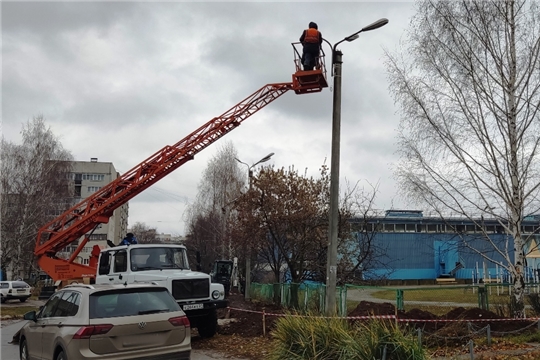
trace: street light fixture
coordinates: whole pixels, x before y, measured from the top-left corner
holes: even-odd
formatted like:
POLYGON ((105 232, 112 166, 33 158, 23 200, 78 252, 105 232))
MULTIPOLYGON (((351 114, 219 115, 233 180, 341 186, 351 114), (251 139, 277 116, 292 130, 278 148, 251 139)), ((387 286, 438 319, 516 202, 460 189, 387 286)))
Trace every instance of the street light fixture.
MULTIPOLYGON (((245 284, 244 288, 245 296, 245 300, 249 300, 250 296, 249 291, 250 291, 251 275, 251 249, 248 243, 248 250, 246 256, 246 265, 245 284)), ((272 152, 255 163, 250 166, 247 163, 243 162, 236 157, 235 160, 247 166, 248 170, 248 185, 249 183, 248 191, 251 191, 252 187, 252 177, 253 173, 251 169, 255 166, 261 163, 268 161, 275 154, 272 152)))
POLYGON ((339 178, 340 156, 340 137, 341 115, 341 91, 342 69, 342 52, 336 49, 339 44, 345 41, 351 42, 357 39, 360 33, 380 28, 388 23, 387 19, 383 18, 363 28, 359 31, 344 38, 333 46, 329 42, 325 40, 332 49, 332 61, 334 81, 332 131, 331 169, 330 180, 330 195, 329 234, 327 258, 326 297, 326 314, 330 316, 334 315, 336 310, 337 257, 338 234, 339 214, 339 178))

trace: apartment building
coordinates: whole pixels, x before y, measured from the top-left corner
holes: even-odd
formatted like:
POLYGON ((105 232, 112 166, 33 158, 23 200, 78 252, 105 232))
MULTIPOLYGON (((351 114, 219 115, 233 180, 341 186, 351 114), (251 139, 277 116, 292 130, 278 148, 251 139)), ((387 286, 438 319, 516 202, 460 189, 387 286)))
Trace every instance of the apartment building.
MULTIPOLYGON (((80 202, 116 179, 120 176, 111 162, 99 162, 97 158, 91 158, 90 161, 75 161, 70 176, 70 180, 73 181, 73 203, 75 204, 80 202)), ((79 255, 78 262, 82 264, 88 264, 91 252, 94 245, 98 245, 102 248, 107 247, 107 239, 118 245, 127 232, 129 209, 128 202, 114 211, 113 215, 107 224, 102 224, 89 236, 90 240, 86 245, 79 255)), ((65 249, 64 256, 73 252, 78 245, 78 241, 73 243, 65 249)))

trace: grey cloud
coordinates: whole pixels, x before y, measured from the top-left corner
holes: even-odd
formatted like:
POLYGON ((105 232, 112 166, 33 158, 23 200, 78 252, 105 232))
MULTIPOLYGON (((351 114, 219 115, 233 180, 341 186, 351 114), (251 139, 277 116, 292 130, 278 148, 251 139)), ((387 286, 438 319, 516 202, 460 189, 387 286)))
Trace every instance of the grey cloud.
MULTIPOLYGON (((112 161, 120 171, 126 171, 167 144, 173 144, 267 83, 289 82, 294 70, 292 44, 311 20, 317 22, 324 36, 333 43, 381 17, 388 17, 391 21, 385 28, 364 34, 355 43, 344 43, 342 114, 342 178, 381 180, 388 198, 393 186, 387 164, 393 161, 395 109, 388 93, 386 77, 381 69, 382 47, 392 48, 402 35, 412 5, 408 3, 319 3, 119 2, 2 2, 2 43, 3 128, 17 134, 21 123, 37 114, 44 114, 78 159, 85 160, 97 155, 102 161, 112 161), (125 148, 123 139, 129 139, 133 146, 125 148)), ((233 142, 242 160, 255 161, 270 152, 276 153, 270 163, 280 167, 293 165, 302 171, 306 166, 314 176, 324 160, 329 164, 333 93, 329 87, 319 94, 299 95, 288 92, 225 138, 233 142)), ((159 187, 194 197, 201 172, 217 149, 215 144, 159 183, 159 187)), ((130 222, 143 221, 159 211, 160 195, 149 189, 131 201, 130 222)), ((326 60, 330 74, 330 57, 326 60)), ((326 44, 325 54, 331 54, 326 44)))
POLYGON ((95 2, 40 2, 42 1, 16 2, 2 2, 2 29, 4 33, 21 32, 29 32, 35 34, 39 34, 46 37, 51 34, 55 35, 67 31, 71 31, 83 28, 94 28, 98 27, 104 29, 111 26, 122 18, 131 16, 132 13, 137 7, 136 3, 122 2, 109 2, 105 3, 95 2))

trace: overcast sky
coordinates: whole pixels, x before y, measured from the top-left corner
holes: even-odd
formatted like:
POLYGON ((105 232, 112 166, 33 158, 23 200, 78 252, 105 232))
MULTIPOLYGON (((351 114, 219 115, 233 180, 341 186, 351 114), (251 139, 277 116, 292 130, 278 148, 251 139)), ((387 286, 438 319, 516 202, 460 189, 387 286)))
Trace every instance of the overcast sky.
MULTIPOLYGON (((380 210, 407 206, 397 192, 391 168, 396 159, 396 134, 399 118, 389 91, 382 49, 394 50, 404 35, 414 9, 413 2, 301 2, 297 3, 223 2, 2 2, 2 133, 6 139, 19 142, 22 123, 41 114, 76 160, 89 161, 92 156, 104 162, 112 162, 118 171, 125 172, 165 146, 174 144, 206 122, 221 114, 265 84, 290 81, 294 71, 292 42, 296 42, 310 21, 316 22, 325 39, 333 44, 380 18, 388 18, 390 23, 379 29, 364 33, 354 42, 341 44, 343 64, 341 158, 341 183, 361 181, 380 184, 376 205, 380 210)), ((129 225, 139 221, 166 233, 185 235, 184 210, 195 198, 202 171, 224 142, 233 142, 241 161, 252 164, 271 152, 276 153, 268 163, 278 167, 294 167, 315 176, 322 162, 330 163, 332 106, 332 89, 328 88, 317 94, 299 95, 289 92, 247 120, 238 128, 130 202, 129 225)), ((324 51, 329 54, 330 48, 325 44, 324 51)))

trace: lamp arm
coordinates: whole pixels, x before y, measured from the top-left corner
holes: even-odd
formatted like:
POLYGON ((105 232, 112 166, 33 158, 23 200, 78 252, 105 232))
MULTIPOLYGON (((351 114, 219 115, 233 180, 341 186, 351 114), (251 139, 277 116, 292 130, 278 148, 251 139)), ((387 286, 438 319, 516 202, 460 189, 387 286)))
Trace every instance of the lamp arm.
MULTIPOLYGON (((332 51, 332 67, 334 64, 334 58, 333 47, 331 43, 327 40, 324 37, 322 40, 327 43, 330 48, 332 51)), ((333 77, 333 72, 332 75, 333 77)))

